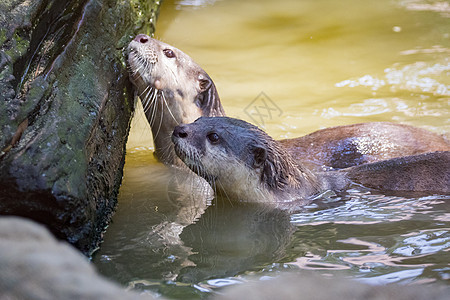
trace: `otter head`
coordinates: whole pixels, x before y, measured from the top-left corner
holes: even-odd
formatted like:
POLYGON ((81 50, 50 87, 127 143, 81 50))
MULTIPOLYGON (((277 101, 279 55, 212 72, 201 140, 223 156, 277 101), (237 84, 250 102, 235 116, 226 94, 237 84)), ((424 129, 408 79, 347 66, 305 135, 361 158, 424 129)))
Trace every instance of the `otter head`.
POLYGON ((316 177, 306 169, 294 162, 291 156, 283 149, 281 145, 257 127, 241 120, 225 117, 203 117, 190 124, 180 125, 175 128, 172 136, 172 140, 175 146, 175 152, 190 169, 207 180, 215 188, 223 193, 227 197, 244 201, 257 201, 255 202, 286 200, 292 199, 292 193, 295 193, 295 197, 302 197, 316 192, 318 185, 316 177))
POLYGON ((130 78, 133 83, 142 102, 146 116, 152 129, 156 152, 163 161, 173 163, 170 158, 161 157, 163 153, 170 155, 171 151, 170 135, 176 125, 182 123, 190 123, 202 116, 215 116, 224 114, 216 88, 213 82, 206 72, 199 66, 186 54, 174 47, 154 39, 141 33, 135 37, 128 47, 128 61, 130 73, 130 78))

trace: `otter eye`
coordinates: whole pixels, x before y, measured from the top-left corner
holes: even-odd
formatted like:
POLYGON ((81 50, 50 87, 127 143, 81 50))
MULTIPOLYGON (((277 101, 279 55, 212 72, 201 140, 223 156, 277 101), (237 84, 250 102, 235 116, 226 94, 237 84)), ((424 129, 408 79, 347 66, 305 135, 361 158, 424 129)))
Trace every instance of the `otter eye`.
POLYGON ((207 135, 208 140, 213 144, 217 144, 219 140, 220 139, 218 134, 213 132, 207 135))
POLYGON ((167 56, 165 57, 172 58, 176 57, 175 53, 170 49, 165 49, 164 48, 163 53, 167 56))

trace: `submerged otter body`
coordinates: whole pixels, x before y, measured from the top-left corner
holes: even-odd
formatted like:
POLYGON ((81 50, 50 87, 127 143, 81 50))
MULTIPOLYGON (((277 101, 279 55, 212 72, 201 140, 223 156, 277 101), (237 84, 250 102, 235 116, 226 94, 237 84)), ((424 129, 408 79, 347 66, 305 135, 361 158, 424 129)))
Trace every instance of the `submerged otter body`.
MULTIPOLYGON (((175 155, 170 137, 175 126, 182 123, 190 123, 203 116, 221 116, 225 115, 219 96, 213 82, 206 72, 187 55, 178 49, 174 47, 144 35, 140 33, 128 46, 128 60, 130 72, 130 77, 142 102, 146 117, 150 124, 153 136, 156 156, 163 162, 169 164, 183 165, 175 155)), ((293 157, 314 170, 322 170, 337 169, 408 155, 437 151, 450 151, 450 144, 445 138, 425 130, 406 125, 378 122, 339 126, 317 131, 306 136, 290 140, 279 141, 293 157)))
POLYGON ((177 126, 173 132, 172 139, 176 153, 190 169, 206 179, 213 187, 229 198, 241 201, 266 202, 289 202, 296 201, 300 205, 309 199, 315 194, 327 189, 342 189, 353 182, 366 184, 373 188, 392 191, 429 192, 450 193, 450 152, 436 152, 397 158, 356 166, 333 172, 313 173, 287 151, 283 146, 257 127, 244 121, 225 117, 200 118, 193 123, 177 126), (371 176, 375 179, 372 185, 371 176))
POLYGON ((400 157, 439 151, 450 151, 450 142, 444 137, 427 130, 407 125, 387 122, 371 122, 369 123, 361 123, 328 128, 317 131, 302 137, 280 141, 289 153, 294 157, 300 160, 313 170, 335 170, 400 157))
POLYGON ((135 87, 143 105, 145 114, 152 130, 156 155, 162 162, 170 164, 181 164, 174 153, 170 137, 174 127, 181 123, 190 123, 202 116, 220 116, 224 114, 214 83, 205 71, 188 56, 176 48, 140 33, 128 46, 128 61, 130 72, 130 78, 135 87))

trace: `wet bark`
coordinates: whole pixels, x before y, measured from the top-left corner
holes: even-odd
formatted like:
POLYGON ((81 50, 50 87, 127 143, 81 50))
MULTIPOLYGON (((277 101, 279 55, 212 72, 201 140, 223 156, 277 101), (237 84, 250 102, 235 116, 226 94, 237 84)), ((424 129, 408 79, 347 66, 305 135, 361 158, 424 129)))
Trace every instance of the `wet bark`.
POLYGON ((91 253, 97 246, 114 209, 122 176, 125 148, 134 102, 126 70, 124 49, 133 36, 139 32, 151 33, 160 1, 80 0, 69 1, 49 0, 30 1, 24 0, 6 0, 0 6, 0 214, 25 216, 46 225, 57 237, 68 241, 87 254, 91 253))

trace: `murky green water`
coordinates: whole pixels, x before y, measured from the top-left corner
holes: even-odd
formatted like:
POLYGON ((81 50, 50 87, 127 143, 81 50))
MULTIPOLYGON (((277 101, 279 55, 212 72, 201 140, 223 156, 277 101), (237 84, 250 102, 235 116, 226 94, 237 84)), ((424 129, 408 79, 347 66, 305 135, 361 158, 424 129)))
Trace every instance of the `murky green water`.
MULTIPOLYGON (((449 73, 450 3, 442 1, 398 0, 362 1, 356 0, 334 1, 293 1, 230 0, 216 1, 167 1, 163 4, 157 28, 156 37, 181 49, 190 55, 211 75, 217 86, 227 114, 259 125, 275 138, 296 137, 324 127, 370 121, 392 121, 415 125, 446 135, 450 130, 450 86, 449 73)), ((105 235, 105 240, 93 260, 100 272, 124 285, 174 298, 203 297, 228 284, 271 276, 287 270, 298 272, 310 270, 329 276, 342 276, 374 284, 399 283, 429 284, 440 283, 448 284, 450 280, 450 197, 436 195, 424 197, 382 195, 359 190, 349 190, 345 196, 326 196, 300 213, 292 215, 248 205, 231 205, 222 199, 213 200, 208 187, 201 181, 175 170, 170 170, 155 161, 151 153, 151 133, 139 112, 134 120, 117 212, 105 235)))

